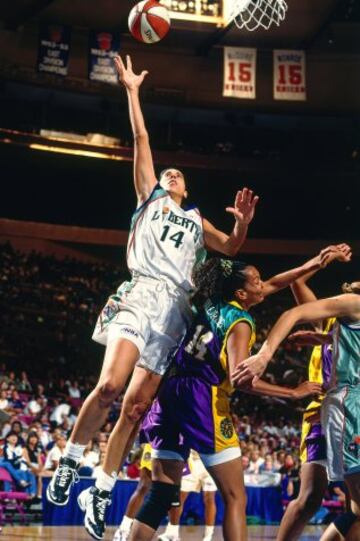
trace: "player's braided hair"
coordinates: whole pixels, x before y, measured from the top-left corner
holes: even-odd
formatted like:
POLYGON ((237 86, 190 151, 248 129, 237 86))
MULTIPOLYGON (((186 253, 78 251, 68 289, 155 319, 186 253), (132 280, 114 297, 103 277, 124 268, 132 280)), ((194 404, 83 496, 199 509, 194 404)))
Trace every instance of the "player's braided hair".
POLYGON ((213 258, 208 260, 203 264, 196 267, 193 273, 193 279, 196 289, 191 301, 200 309, 208 298, 219 298, 228 301, 233 299, 235 290, 243 287, 247 279, 245 269, 249 265, 243 262, 219 258, 213 258))

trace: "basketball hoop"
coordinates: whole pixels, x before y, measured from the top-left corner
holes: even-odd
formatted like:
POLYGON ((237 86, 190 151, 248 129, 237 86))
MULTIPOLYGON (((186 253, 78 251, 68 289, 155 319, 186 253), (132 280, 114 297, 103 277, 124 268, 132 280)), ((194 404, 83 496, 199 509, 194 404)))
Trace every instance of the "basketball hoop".
POLYGON ((232 12, 232 18, 239 29, 244 28, 249 31, 253 31, 261 27, 268 30, 272 24, 276 24, 278 26, 284 20, 287 9, 287 4, 285 0, 234 0, 234 8, 232 12))

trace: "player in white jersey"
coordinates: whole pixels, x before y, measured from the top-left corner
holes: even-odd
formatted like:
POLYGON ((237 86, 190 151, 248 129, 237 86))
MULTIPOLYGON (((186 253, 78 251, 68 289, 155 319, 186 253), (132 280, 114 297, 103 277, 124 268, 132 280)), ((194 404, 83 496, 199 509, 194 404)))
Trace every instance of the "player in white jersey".
POLYGON ((278 320, 270 332, 266 340, 257 354, 239 363, 233 380, 240 386, 248 384, 249 380, 254 380, 254 375, 265 369, 279 345, 296 324, 315 322, 335 317, 333 336, 323 335, 323 343, 333 343, 333 358, 330 385, 321 407, 321 423, 325 432, 327 447, 327 472, 330 481, 345 480, 351 501, 351 510, 356 519, 349 530, 347 523, 344 535, 331 526, 324 534, 320 541, 328 541, 332 539, 344 539, 348 541, 359 541, 360 536, 360 371, 360 281, 346 286, 347 293, 336 297, 310 302, 287 311, 278 320))
POLYGON ((245 239, 248 225, 253 217, 257 199, 247 187, 237 193, 234 206, 226 209, 236 218, 233 230, 230 236, 218 230, 201 216, 197 208, 184 208, 187 193, 184 176, 179 170, 171 168, 162 172, 159 183, 155 174, 149 140, 140 105, 139 89, 147 72, 134 74, 129 56, 125 65, 118 56, 115 61, 120 80, 126 89, 131 123, 134 137, 134 181, 138 204, 132 220, 127 257, 132 279, 120 286, 116 295, 110 298, 99 318, 93 337, 106 346, 105 357, 99 381, 82 406, 62 459, 47 490, 47 498, 56 505, 67 505, 72 484, 77 480, 77 467, 87 443, 105 422, 112 402, 117 398, 132 374, 124 399, 120 417, 110 437, 104 464, 98 475, 95 487, 81 493, 78 500, 80 506, 85 512, 85 528, 96 539, 103 539, 105 527, 105 513, 120 465, 137 432, 140 420, 151 402, 172 355, 185 332, 190 319, 189 294, 192 288, 191 274, 198 260, 204 259, 205 247, 230 256, 236 255, 245 239))

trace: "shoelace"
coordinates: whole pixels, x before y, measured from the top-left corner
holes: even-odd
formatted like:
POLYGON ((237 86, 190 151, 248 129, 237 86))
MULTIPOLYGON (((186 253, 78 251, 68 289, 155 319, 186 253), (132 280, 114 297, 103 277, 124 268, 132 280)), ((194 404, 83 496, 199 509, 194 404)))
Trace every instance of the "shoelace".
POLYGON ((80 480, 79 476, 76 470, 73 469, 68 466, 64 465, 63 465, 59 467, 58 474, 59 475, 58 482, 57 484, 62 488, 66 487, 69 483, 69 481, 74 483, 78 483, 80 480))
POLYGON ((95 507, 97 511, 99 519, 104 522, 105 513, 107 505, 111 504, 111 499, 105 498, 96 497, 94 498, 95 502, 95 507))

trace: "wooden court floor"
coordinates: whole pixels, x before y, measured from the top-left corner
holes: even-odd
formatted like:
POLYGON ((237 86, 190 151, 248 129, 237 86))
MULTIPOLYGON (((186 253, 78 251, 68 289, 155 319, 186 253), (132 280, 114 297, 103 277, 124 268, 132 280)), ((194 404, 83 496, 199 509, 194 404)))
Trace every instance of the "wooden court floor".
MULTIPOLYGON (((66 541, 70 540, 91 541, 92 537, 88 536, 84 529, 80 527, 71 527, 65 526, 61 527, 25 526, 10 526, 6 525, 0 535, 0 541, 18 541, 22 540, 27 541, 43 540, 56 541, 66 541)), ((274 541, 276 538, 277 527, 271 526, 249 526, 249 537, 248 541, 274 541)), ((203 532, 203 527, 186 526, 181 528, 181 537, 182 541, 201 541, 203 532)), ((318 541, 324 529, 319 526, 308 526, 300 541, 318 541)), ((105 536, 106 541, 111 541, 115 530, 113 527, 109 527, 105 536)), ((213 541, 221 541, 222 539, 220 528, 217 528, 213 541)))

